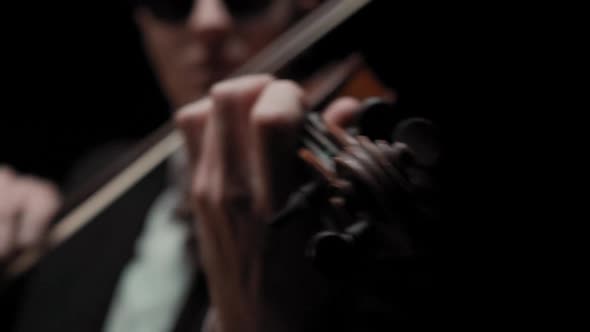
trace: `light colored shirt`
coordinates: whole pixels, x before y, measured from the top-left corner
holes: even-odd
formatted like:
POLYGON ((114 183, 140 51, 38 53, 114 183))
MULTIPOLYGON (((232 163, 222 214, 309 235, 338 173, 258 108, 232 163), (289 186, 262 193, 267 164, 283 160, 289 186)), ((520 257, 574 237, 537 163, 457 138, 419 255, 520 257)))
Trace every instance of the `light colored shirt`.
POLYGON ((175 219, 174 211, 180 196, 179 190, 172 187, 162 192, 148 212, 145 226, 137 242, 136 255, 124 269, 113 299, 105 324, 104 332, 165 332, 173 329, 183 304, 189 293, 190 284, 193 280, 194 270, 191 256, 186 249, 187 238, 190 234, 187 223, 175 219))

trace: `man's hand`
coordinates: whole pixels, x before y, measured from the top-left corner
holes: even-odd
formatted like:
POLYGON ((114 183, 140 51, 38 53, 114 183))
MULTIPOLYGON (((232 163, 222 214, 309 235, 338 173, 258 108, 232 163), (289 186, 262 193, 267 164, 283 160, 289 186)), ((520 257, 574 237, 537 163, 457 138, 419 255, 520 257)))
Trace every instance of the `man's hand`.
MULTIPOLYGON (((262 255, 265 243, 267 222, 282 205, 296 185, 296 144, 306 105, 303 90, 290 81, 276 80, 266 75, 255 75, 227 81, 214 85, 208 97, 185 107, 177 113, 176 122, 183 132, 189 153, 192 173, 191 203, 197 219, 196 228, 201 260, 208 280, 212 305, 216 310, 217 330, 225 332, 234 331, 262 331, 266 314, 261 294, 262 255)), ((326 114, 326 120, 335 123, 347 122, 358 105, 355 100, 345 99, 331 106, 326 114)))
POLYGON ((5 166, 0 166, 0 262, 7 259, 18 250, 35 244, 40 240, 51 219, 57 211, 61 202, 60 195, 55 186, 44 180, 30 176, 24 176, 5 166))

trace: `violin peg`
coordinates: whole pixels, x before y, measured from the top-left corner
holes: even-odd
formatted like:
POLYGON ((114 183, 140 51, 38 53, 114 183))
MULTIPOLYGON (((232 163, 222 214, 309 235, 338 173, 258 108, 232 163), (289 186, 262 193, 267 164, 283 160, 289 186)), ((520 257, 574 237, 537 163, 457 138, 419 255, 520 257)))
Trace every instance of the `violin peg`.
POLYGON ((421 118, 409 118, 399 123, 395 128, 393 135, 394 142, 403 142, 411 148, 415 162, 422 167, 434 167, 439 161, 441 152, 440 139, 440 134, 437 127, 429 120, 421 118))
POLYGON ((322 231, 313 236, 308 246, 307 255, 312 261, 314 266, 322 273, 330 277, 343 276, 347 267, 350 266, 351 258, 354 254, 354 238, 349 234, 332 231, 322 231))
POLYGON ((365 220, 361 220, 347 227, 343 232, 333 231, 322 231, 313 236, 308 246, 307 256, 312 259, 314 266, 328 277, 345 276, 350 275, 358 262, 362 240, 365 236, 370 228, 370 224, 365 220), (351 273, 346 273, 349 268, 351 273))
POLYGON ((366 136, 373 140, 381 139, 382 140, 391 141, 391 137, 395 124, 398 120, 397 114, 393 110, 393 103, 392 103, 381 98, 373 97, 364 100, 361 105, 361 109, 359 118, 357 122, 357 134, 366 136))

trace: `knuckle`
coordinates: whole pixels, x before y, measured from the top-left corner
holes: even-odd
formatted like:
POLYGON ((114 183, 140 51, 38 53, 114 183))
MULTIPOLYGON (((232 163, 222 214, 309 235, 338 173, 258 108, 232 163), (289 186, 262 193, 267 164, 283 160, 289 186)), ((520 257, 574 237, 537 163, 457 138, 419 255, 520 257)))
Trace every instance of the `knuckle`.
POLYGON ((8 166, 0 166, 0 180, 3 181, 9 180, 15 177, 16 175, 13 169, 8 166))
POLYGON ((298 98, 302 98, 304 94, 303 90, 299 85, 294 82, 290 80, 286 80, 282 79, 283 80, 278 80, 273 82, 270 87, 270 89, 275 89, 280 91, 284 91, 289 93, 293 93, 294 96, 298 98))
POLYGON ((215 84, 211 87, 210 92, 211 97, 215 100, 220 100, 230 98, 243 97, 251 92, 253 88, 263 86, 274 79, 273 76, 266 74, 256 74, 254 75, 248 75, 222 81, 215 84))
POLYGON ((251 120, 254 127, 262 131, 277 130, 288 130, 296 126, 299 121, 299 116, 294 110, 285 108, 279 108, 273 109, 269 107, 265 107, 254 113, 251 120))
POLYGON ((235 210, 241 210, 248 209, 252 204, 252 196, 244 186, 232 185, 226 183, 225 185, 218 185, 209 178, 204 181, 197 179, 193 183, 191 190, 191 194, 194 200, 200 205, 212 209, 220 210, 221 211, 230 209, 235 210))
POLYGON ((206 204, 210 201, 209 194, 210 193, 209 186, 207 182, 201 180, 201 178, 197 176, 193 181, 191 188, 190 194, 193 199, 199 204, 206 204))
POLYGON ((292 128, 298 124, 303 118, 303 91, 298 85, 291 81, 285 80, 279 80, 271 83, 266 89, 261 102, 257 104, 251 119, 253 126, 263 130, 268 129, 287 129, 292 128))
POLYGON ((233 80, 227 80, 215 83, 210 89, 210 93, 211 97, 215 100, 220 100, 218 99, 226 98, 234 94, 235 90, 234 88, 235 84, 235 79, 233 80))
POLYGON ((210 98, 207 98, 191 103, 183 107, 176 112, 174 116, 175 124, 181 127, 186 127, 189 125, 194 124, 198 125, 204 123, 205 120, 210 110, 211 102, 210 98))

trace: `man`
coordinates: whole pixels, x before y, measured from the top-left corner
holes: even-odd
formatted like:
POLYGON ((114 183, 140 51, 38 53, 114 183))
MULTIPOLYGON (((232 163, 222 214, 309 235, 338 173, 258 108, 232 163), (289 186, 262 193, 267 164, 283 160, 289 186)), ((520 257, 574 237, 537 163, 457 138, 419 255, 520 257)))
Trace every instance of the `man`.
MULTIPOLYGON (((209 87, 252 56, 288 27, 292 22, 317 5, 317 1, 270 0, 242 1, 199 0, 195 1, 139 0, 134 16, 142 35, 146 51, 164 91, 174 109, 178 109, 204 95, 209 87)), ((190 274, 194 273, 191 255, 187 256, 182 245, 190 231, 181 222, 175 223, 162 220, 157 230, 149 231, 153 223, 148 223, 139 241, 138 253, 134 261, 124 271, 106 323, 106 329, 112 331, 126 331, 133 329, 167 329, 173 326, 181 304, 186 298, 189 288, 190 274), (176 244, 171 243, 167 245, 177 247, 166 259, 160 258, 162 262, 179 262, 175 267, 164 264, 154 267, 156 260, 149 258, 158 242, 162 242, 165 227, 169 230, 169 236, 177 237, 176 244), (145 288, 154 289, 152 307, 146 298, 136 294, 145 293, 145 288), (144 298, 140 305, 134 298, 144 298), (156 296, 158 288, 164 291, 156 296)), ((177 193, 176 198, 169 201, 178 201, 184 193, 177 193)), ((170 209, 170 205, 159 209, 170 209)))
MULTIPOLYGON (((265 75, 240 78, 214 85, 207 98, 194 102, 207 93, 207 88, 246 60, 303 13, 313 8, 318 3, 308 0, 225 0, 170 1, 166 0, 139 0, 134 15, 143 37, 146 52, 172 107, 182 109, 177 116, 178 125, 184 132, 189 159, 176 165, 187 165, 185 173, 174 171, 172 180, 183 177, 176 186, 153 189, 157 197, 138 200, 126 217, 145 217, 145 223, 138 223, 142 231, 130 231, 128 237, 120 237, 124 225, 113 223, 112 231, 113 242, 81 263, 91 273, 104 274, 105 283, 73 274, 62 302, 67 308, 48 308, 32 305, 30 310, 47 312, 42 321, 24 315, 19 331, 34 330, 35 323, 47 330, 97 330, 102 327, 107 331, 146 331, 195 330, 203 326, 221 331, 254 331, 287 329, 282 318, 269 309, 270 304, 261 298, 261 250, 268 220, 282 207, 287 196, 296 185, 279 181, 292 175, 296 134, 302 120, 304 96, 300 88, 290 82, 276 80, 265 75), (211 302, 207 323, 203 324, 202 309, 208 307, 208 301, 190 304, 191 300, 200 297, 191 288, 202 289, 204 285, 195 266, 197 252, 206 276, 211 302), (187 193, 196 219, 187 224, 178 219, 174 212, 187 193), (110 257, 122 250, 127 252, 111 272, 104 269, 110 257), (197 234, 198 250, 187 251, 184 245, 193 231, 197 234), (116 237, 136 243, 115 248, 116 237), (86 308, 86 301, 96 302, 97 310, 86 308), (89 286, 97 289, 83 294, 89 286), (187 316, 190 322, 182 324, 187 316)), ((359 102, 345 98, 330 106, 326 112, 326 121, 343 126, 353 118, 359 102)), ((83 243, 73 243, 72 247, 86 250, 83 243)), ((53 273, 64 279, 61 270, 55 269, 53 273)))
MULTIPOLYGON (((48 310, 43 319, 27 317, 27 312, 42 312, 39 304, 25 302, 23 316, 17 330, 53 329, 72 330, 89 328, 88 321, 93 321, 93 328, 103 325, 106 331, 148 330, 161 331, 173 329, 184 302, 188 298, 194 272, 193 259, 184 249, 184 243, 189 240, 190 229, 185 223, 177 222, 174 212, 183 193, 178 192, 178 186, 167 189, 155 198, 142 197, 127 204, 138 210, 132 214, 134 218, 141 219, 145 216, 145 225, 138 223, 142 229, 134 245, 106 248, 113 253, 104 251, 79 262, 68 262, 69 266, 84 265, 86 270, 95 269, 110 281, 103 285, 72 274, 68 287, 69 300, 62 292, 55 296, 42 286, 44 274, 53 274, 58 282, 67 274, 56 268, 41 269, 39 286, 34 282, 32 294, 39 292, 43 298, 61 296, 64 303, 80 303, 66 310, 73 314, 66 318, 50 317, 48 310), (94 286, 96 295, 87 295, 87 300, 111 306, 104 312, 100 310, 90 313, 82 308, 87 304, 82 300, 76 300, 82 290, 94 286), (100 271, 96 266, 105 266, 117 252, 134 248, 136 253, 122 254, 112 272, 100 271), (150 299, 140 297, 147 292, 155 292, 150 299), (87 265, 86 260, 94 260, 94 265, 87 265), (94 320, 104 317, 104 323, 94 320), (169 256, 161 257, 162 252, 167 252, 169 256)), ((252 1, 232 0, 208 0, 186 1, 158 0, 136 0, 134 17, 142 36, 147 55, 172 108, 177 109, 203 96, 210 85, 220 79, 245 61, 288 27, 291 23, 316 6, 319 1, 309 0, 256 0, 252 1)), ((125 226, 115 226, 112 241, 128 241, 137 236, 137 229, 124 230, 125 226), (128 233, 124 239, 120 233, 128 233)), ((87 251, 85 244, 95 241, 92 228, 80 236, 80 241, 67 244, 76 250, 87 251)), ((56 207, 52 207, 40 217, 39 225, 45 224, 56 207)), ((52 259, 59 261, 60 251, 52 259)), ((43 299, 49 303, 56 300, 43 299)), ((158 192, 150 187, 149 191, 158 192)))

